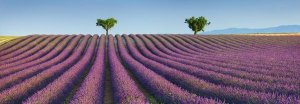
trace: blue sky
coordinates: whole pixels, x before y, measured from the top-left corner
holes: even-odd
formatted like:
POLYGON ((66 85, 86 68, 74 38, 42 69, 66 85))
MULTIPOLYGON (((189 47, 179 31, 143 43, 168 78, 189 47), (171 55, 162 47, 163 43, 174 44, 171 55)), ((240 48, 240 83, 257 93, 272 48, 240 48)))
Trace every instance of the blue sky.
POLYGON ((185 18, 193 16, 205 16, 212 24, 206 28, 207 31, 212 30, 228 28, 257 28, 270 27, 282 25, 291 25, 300 24, 300 0, 0 0, 0 35, 25 35, 37 33, 38 34, 86 34, 105 33, 103 29, 95 26, 96 18, 104 18, 113 17, 117 19, 119 23, 109 32, 114 34, 147 33, 172 33, 176 34, 193 33, 184 22, 185 18))

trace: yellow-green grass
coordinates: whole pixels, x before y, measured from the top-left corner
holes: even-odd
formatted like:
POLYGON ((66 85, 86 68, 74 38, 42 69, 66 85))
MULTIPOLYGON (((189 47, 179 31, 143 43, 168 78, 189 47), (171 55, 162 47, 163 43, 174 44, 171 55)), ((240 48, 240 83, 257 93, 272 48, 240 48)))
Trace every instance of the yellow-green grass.
POLYGON ((20 37, 22 36, 0 36, 0 45, 4 44, 9 41, 20 37))

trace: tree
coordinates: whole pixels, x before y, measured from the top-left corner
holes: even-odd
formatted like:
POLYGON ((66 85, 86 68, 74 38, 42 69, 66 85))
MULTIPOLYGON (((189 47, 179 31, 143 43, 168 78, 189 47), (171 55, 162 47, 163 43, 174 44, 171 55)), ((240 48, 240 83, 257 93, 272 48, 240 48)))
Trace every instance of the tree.
POLYGON ((117 20, 113 18, 109 18, 109 19, 104 20, 106 19, 97 19, 96 27, 97 26, 102 26, 103 28, 104 30, 105 28, 106 34, 107 36, 108 34, 108 30, 112 28, 117 22, 117 20))
POLYGON ((210 24, 210 22, 208 22, 206 18, 202 16, 197 18, 196 19, 193 15, 193 17, 186 19, 185 22, 186 23, 190 26, 188 27, 194 31, 194 35, 198 34, 197 33, 197 32, 202 31, 204 32, 205 25, 206 26, 210 24))

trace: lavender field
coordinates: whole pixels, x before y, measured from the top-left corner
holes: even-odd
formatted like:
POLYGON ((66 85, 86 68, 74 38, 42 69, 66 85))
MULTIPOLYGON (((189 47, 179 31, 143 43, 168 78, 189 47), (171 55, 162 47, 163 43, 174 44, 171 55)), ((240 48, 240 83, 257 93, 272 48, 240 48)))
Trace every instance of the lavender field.
POLYGON ((199 36, 187 35, 99 35, 30 35, 28 36, 20 37, 0 45, 0 104, 59 104, 63 103, 78 104, 108 104, 112 103, 119 104, 147 104, 151 103, 178 104, 221 104, 225 103, 234 104, 300 104, 300 36, 294 35, 271 36, 251 35, 205 35, 199 36))

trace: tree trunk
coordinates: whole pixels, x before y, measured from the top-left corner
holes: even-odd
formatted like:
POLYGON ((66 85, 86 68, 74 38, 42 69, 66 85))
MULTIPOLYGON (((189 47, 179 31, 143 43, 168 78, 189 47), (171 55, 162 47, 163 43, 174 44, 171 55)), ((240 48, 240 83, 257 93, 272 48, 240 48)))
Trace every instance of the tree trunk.
POLYGON ((198 34, 197 33, 197 31, 194 31, 194 35, 198 34))
POLYGON ((108 35, 108 30, 106 30, 106 35, 108 35))

